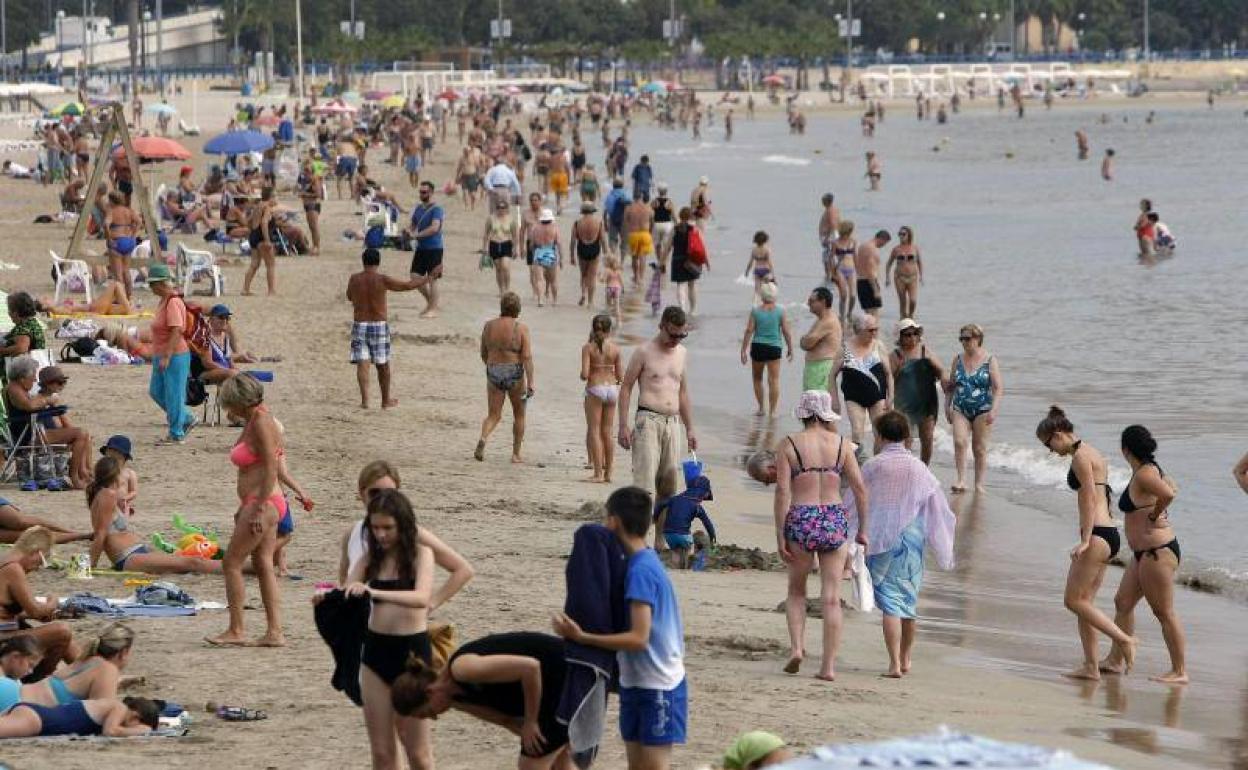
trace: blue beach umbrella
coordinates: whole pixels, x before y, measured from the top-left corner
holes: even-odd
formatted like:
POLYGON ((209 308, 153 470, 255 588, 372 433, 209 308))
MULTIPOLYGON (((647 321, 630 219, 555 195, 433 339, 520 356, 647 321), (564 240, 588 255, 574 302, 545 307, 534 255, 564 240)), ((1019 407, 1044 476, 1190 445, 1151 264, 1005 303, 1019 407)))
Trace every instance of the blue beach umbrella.
POLYGON ((145 111, 154 114, 166 114, 171 115, 177 113, 177 109, 171 105, 162 102, 148 106, 145 111))
POLYGON ((203 151, 208 154, 231 155, 236 155, 254 152, 261 152, 273 146, 274 141, 269 135, 256 131, 247 130, 226 132, 210 139, 204 146, 203 151))
POLYGON ((667 91, 667 87, 661 83, 652 81, 642 86, 640 90, 647 93, 663 93, 667 91))

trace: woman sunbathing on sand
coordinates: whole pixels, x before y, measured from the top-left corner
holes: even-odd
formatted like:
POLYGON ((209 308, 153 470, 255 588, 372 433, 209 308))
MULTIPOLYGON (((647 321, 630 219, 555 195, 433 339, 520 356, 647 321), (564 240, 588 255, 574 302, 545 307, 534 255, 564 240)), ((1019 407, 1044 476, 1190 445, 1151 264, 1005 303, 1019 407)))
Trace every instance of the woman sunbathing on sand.
POLYGON ((23 532, 31 527, 40 526, 47 528, 52 534, 56 544, 91 539, 91 534, 87 532, 75 532, 52 523, 42 518, 22 513, 20 508, 5 498, 0 497, 0 543, 13 544, 23 532))
MULTIPOLYGON (((60 670, 56 674, 28 684, 20 684, 16 692, 8 697, 18 697, 19 702, 48 706, 56 706, 85 700, 115 697, 125 668, 132 652, 135 634, 129 627, 118 622, 106 627, 96 639, 92 641, 77 662, 60 670)), ((0 682, 0 713, 12 707, 16 703, 6 703, 4 682, 0 682)))
POLYGON ((39 302, 39 311, 52 314, 84 313, 82 314, 125 316, 137 313, 138 307, 127 298, 124 285, 115 280, 107 279, 94 288, 94 297, 90 303, 78 301, 68 297, 57 302, 47 297, 40 297, 39 302))
POLYGON ((125 510, 125 483, 122 476, 120 463, 114 457, 103 457, 95 464, 93 481, 87 486, 87 497, 90 508, 93 533, 89 556, 91 567, 97 563, 101 554, 106 554, 117 571, 129 570, 155 574, 176 573, 210 573, 219 574, 222 570, 221 561, 163 553, 148 547, 130 528, 130 519, 125 510))

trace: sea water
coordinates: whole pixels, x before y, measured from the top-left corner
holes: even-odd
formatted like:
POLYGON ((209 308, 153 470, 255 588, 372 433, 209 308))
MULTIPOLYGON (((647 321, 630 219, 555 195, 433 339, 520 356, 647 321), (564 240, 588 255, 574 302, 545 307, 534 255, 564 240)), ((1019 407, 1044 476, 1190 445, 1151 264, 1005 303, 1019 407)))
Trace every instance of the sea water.
MULTIPOLYGON (((1106 454, 1115 497, 1130 477, 1118 448, 1121 429, 1134 423, 1146 424, 1159 440, 1158 460, 1181 489, 1169 513, 1185 554, 1180 576, 1224 595, 1181 592, 1176 602, 1188 633, 1188 658, 1194 681, 1185 700, 1138 677, 1081 691, 1132 721, 1163 727, 1161 739, 1152 727, 1103 737, 1202 765, 1231 767, 1246 750, 1243 632, 1248 632, 1248 503, 1229 471, 1248 446, 1242 415, 1248 378, 1248 304, 1240 293, 1246 269, 1241 214, 1248 202, 1248 123, 1239 109, 1167 108, 1124 99, 1029 109, 1025 120, 991 107, 951 116, 948 125, 916 121, 912 110, 892 109, 872 140, 861 136, 856 116, 813 116, 805 136, 792 136, 779 115, 736 121, 734 140, 725 142, 719 123, 695 143, 684 134, 634 126, 633 153, 647 152, 678 205, 683 205, 699 175, 709 175, 715 215, 707 234, 713 267, 699 283, 699 310, 690 339, 690 387, 705 457, 731 463, 797 427, 788 415, 800 389, 801 353, 783 367, 780 420, 755 419, 749 371, 738 359, 753 283, 742 279, 755 230, 768 232, 780 290, 795 340, 812 321, 802 302, 823 277, 816 231, 822 193, 833 192, 843 218, 855 221, 860 242, 884 228, 894 235, 904 225, 913 229, 925 263, 917 316, 925 328, 924 344, 946 363, 959 351, 958 327, 973 322, 985 327, 985 345, 1001 365, 1005 394, 990 453, 990 492, 1011 504, 1003 514, 968 495, 953 500, 960 518, 957 571, 929 574, 923 609, 925 633, 965 649, 967 660, 1053 680, 1080 660, 1074 622, 1060 600, 1070 549, 1078 538, 1075 498, 1064 486, 1069 460, 1049 454, 1033 435, 1050 404, 1061 404, 1084 439, 1106 454), (1146 196, 1180 241, 1175 257, 1148 266, 1139 262, 1132 226, 1146 196), (867 192, 863 153, 874 149, 884 162, 881 191, 867 192), (1115 180, 1102 181, 1099 163, 1106 147, 1116 150, 1115 180), (1073 133, 1081 127, 1090 135, 1090 159, 1077 161, 1073 133)), ((1143 601, 1135 612, 1143 673, 1160 673, 1169 666, 1156 624, 1143 601)), ((898 318, 896 292, 885 287, 881 340, 892 347, 898 318)), ((937 438, 937 462, 946 480, 953 446, 943 423, 937 438)), ((1098 604, 1108 611, 1122 571, 1108 571, 1098 604)), ((625 326, 631 336, 651 336, 655 321, 642 317, 625 326)))

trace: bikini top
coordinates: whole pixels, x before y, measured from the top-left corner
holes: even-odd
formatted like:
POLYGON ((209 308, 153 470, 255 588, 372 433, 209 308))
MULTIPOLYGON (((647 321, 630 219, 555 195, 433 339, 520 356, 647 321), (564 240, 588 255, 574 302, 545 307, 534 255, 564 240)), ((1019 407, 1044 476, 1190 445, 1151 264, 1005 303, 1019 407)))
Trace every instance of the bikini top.
POLYGON ((787 439, 793 449, 798 465, 797 469, 790 469, 791 478, 796 478, 802 474, 809 472, 820 473, 825 473, 830 475, 834 475, 839 479, 842 467, 841 459, 844 443, 838 444, 838 450, 836 459, 833 466, 818 466, 806 467, 796 445, 791 436, 787 437, 787 439))
MULTIPOLYGON (((241 438, 230 451, 229 458, 232 463, 241 470, 244 470, 258 464, 262 459, 246 441, 245 438, 241 438)), ((279 447, 277 451, 277 457, 280 458, 284 456, 284 449, 279 447)))
MULTIPOLYGON (((1067 482, 1070 489, 1074 491, 1079 491, 1082 485, 1074 471, 1073 466, 1073 459, 1072 465, 1067 474, 1067 482)), ((1112 490, 1107 482, 1095 482, 1095 486, 1104 486, 1107 501, 1112 497, 1112 490)), ((1082 443, 1081 440, 1074 443, 1072 455, 1076 454, 1082 443)))
MULTIPOLYGON (((1121 511, 1125 513, 1132 513, 1144 509, 1153 507, 1153 505, 1136 505, 1130 496, 1130 481, 1119 498, 1118 506, 1121 511)), ((1164 476, 1164 472, 1155 461, 1149 461, 1143 464, 1156 466, 1159 473, 1164 476)), ((1136 474, 1133 474, 1132 481, 1134 480, 1136 474)), ((1138 475, 1138 468, 1136 472, 1138 475)))
POLYGON ((414 590, 415 586, 415 582, 414 578, 405 580, 400 578, 392 579, 384 579, 376 578, 368 582, 370 588, 382 590, 414 590))

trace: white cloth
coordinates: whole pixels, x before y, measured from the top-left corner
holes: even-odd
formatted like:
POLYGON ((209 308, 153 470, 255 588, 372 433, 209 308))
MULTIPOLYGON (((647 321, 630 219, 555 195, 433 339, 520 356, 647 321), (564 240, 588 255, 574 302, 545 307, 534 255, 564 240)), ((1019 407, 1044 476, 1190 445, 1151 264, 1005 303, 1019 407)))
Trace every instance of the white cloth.
POLYGON ((363 559, 367 552, 367 544, 365 540, 363 529, 363 518, 354 524, 348 536, 347 542, 348 572, 349 576, 360 560, 363 559))
MULTIPOLYGON (((889 443, 882 452, 863 464, 862 471, 869 501, 869 518, 867 530, 869 555, 887 552, 895 548, 904 530, 919 516, 923 516, 927 543, 942 570, 952 569, 954 565, 953 545, 957 520, 949 506, 939 482, 926 466, 900 443, 889 443)), ((857 504, 851 489, 845 499, 852 540, 859 528, 857 504)))
POLYGON ((514 171, 504 163, 498 163, 490 168, 486 173, 484 179, 485 187, 490 190, 501 188, 506 188, 514 195, 518 196, 522 194, 522 189, 519 181, 514 171))

